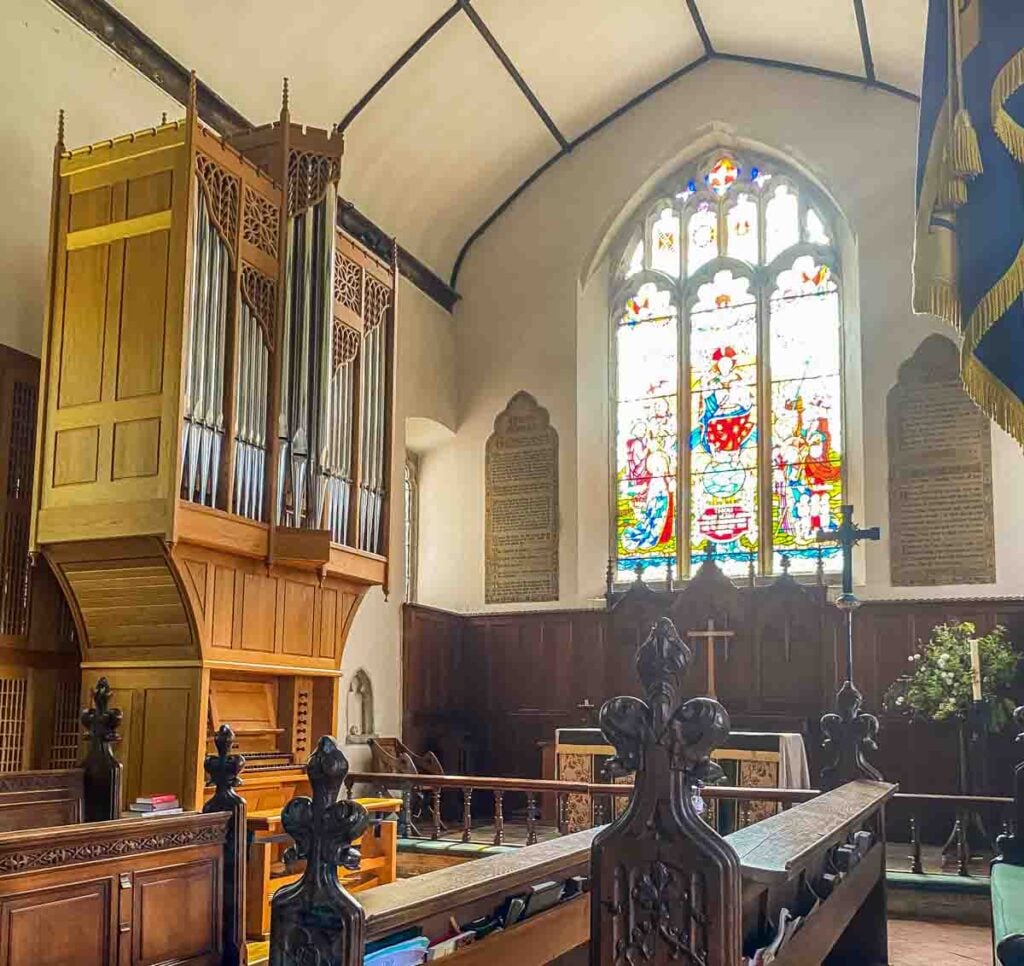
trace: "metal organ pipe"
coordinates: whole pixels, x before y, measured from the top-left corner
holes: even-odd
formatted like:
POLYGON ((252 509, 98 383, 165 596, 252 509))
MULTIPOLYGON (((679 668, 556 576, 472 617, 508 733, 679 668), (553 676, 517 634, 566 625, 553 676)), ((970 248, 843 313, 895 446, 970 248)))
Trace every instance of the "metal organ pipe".
POLYGON ((243 298, 240 320, 238 365, 236 372, 236 424, 234 429, 236 449, 233 512, 251 519, 262 520, 262 499, 266 449, 264 413, 267 405, 267 382, 269 362, 269 352, 255 312, 243 298))
POLYGON ((192 310, 188 343, 189 356, 185 374, 182 470, 181 492, 184 499, 212 507, 216 505, 220 462, 224 431, 224 354, 229 303, 230 260, 227 248, 210 218, 205 194, 197 186, 195 202, 197 216, 193 250, 192 310))

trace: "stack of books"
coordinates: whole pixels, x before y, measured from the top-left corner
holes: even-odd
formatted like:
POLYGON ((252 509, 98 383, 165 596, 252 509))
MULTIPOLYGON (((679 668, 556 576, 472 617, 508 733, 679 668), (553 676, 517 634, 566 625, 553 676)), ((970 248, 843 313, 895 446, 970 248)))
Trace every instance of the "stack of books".
POLYGON ((137 797, 129 807, 130 812, 141 817, 151 817, 159 815, 181 814, 183 810, 176 795, 172 794, 159 794, 155 795, 137 797))

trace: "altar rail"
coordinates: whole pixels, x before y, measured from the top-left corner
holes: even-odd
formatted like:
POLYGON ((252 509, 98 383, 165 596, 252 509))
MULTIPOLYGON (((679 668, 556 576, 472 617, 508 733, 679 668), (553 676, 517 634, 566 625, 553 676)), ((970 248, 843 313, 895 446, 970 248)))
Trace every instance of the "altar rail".
MULTIPOLYGON (((526 846, 538 843, 538 800, 541 795, 555 795, 560 816, 567 795, 622 797, 632 794, 632 785, 570 782, 557 780, 466 776, 432 776, 352 771, 345 782, 350 798, 354 785, 368 785, 400 793, 404 805, 399 817, 399 836, 437 840, 455 835, 464 843, 473 841, 474 805, 488 794, 494 810, 486 815, 494 821, 488 844, 504 845, 512 795, 518 810, 525 809, 526 846), (455 829, 448 828, 443 821, 442 793, 446 791, 461 795, 461 825, 455 829), (413 812, 415 795, 422 795, 425 814, 418 827, 413 812)), ((1013 798, 997 796, 963 796, 921 793, 896 793, 890 805, 890 826, 905 829, 905 836, 890 842, 889 869, 921 874, 942 872, 971 877, 971 840, 983 837, 994 855, 994 838, 1014 831, 1013 798), (924 813, 939 809, 948 813, 949 835, 942 849, 940 868, 928 867, 920 830, 924 813), (901 857, 898 847, 905 843, 910 853, 901 857)), ((753 788, 726 786, 705 786, 700 794, 708 801, 764 802, 779 803, 784 810, 821 795, 818 789, 753 788)))

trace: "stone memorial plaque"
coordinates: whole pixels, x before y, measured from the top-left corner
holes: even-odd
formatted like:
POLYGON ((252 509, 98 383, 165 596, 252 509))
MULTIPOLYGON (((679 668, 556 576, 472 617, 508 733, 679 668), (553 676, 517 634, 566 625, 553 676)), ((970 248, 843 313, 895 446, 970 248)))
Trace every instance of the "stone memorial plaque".
POLYGON ((950 340, 936 334, 925 339, 911 358, 901 366, 898 382, 888 394, 889 502, 891 532, 890 565, 893 586, 931 586, 996 582, 995 565, 990 424, 984 413, 972 402, 960 383, 958 350, 950 340))
POLYGON ((495 420, 493 433, 487 441, 485 456, 485 602, 490 603, 509 603, 557 600, 559 595, 558 530, 558 435, 550 423, 548 412, 529 394, 521 391, 512 397, 507 407, 495 420))

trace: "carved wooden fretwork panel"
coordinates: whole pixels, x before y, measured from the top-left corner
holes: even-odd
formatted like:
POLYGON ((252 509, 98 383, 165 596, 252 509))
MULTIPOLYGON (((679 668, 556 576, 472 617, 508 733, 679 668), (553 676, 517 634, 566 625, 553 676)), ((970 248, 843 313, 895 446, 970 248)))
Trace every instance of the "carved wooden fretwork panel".
POLYGON ((242 297, 249 308, 261 329, 264 343, 268 348, 272 348, 277 295, 276 282, 248 264, 242 264, 241 289, 242 297))
POLYGON ((242 231, 244 240, 264 252, 272 258, 276 259, 278 254, 279 208, 250 187, 246 186, 244 192, 243 221, 242 231))
POLYGON ((50 769, 74 768, 80 760, 80 742, 79 707, 80 681, 76 678, 59 682, 55 691, 54 706, 54 716, 48 765, 50 769))
POLYGON ((13 772, 21 769, 22 761, 27 691, 27 680, 23 677, 2 677, 0 681, 0 772, 13 772))
POLYGON ((380 324, 390 304, 391 291, 386 285, 374 278, 368 276, 366 280, 365 293, 365 309, 363 314, 366 331, 368 332, 380 324))
POLYGON ((236 227, 238 223, 240 184, 239 179, 201 153, 197 153, 196 158, 198 180, 209 207, 209 215, 218 233, 233 255, 236 251, 236 227))
POLYGON ((362 316, 362 287, 363 269, 357 262, 349 258, 340 252, 335 252, 334 286, 334 300, 343 304, 358 315, 362 316))
POLYGON ((320 202, 324 197, 330 183, 337 181, 339 174, 339 164, 338 159, 315 153, 294 151, 290 154, 288 176, 288 215, 294 217, 320 202))
POLYGON ((333 362, 332 372, 340 367, 353 361, 358 353, 360 342, 359 332, 335 318, 333 332, 332 358, 333 362))

